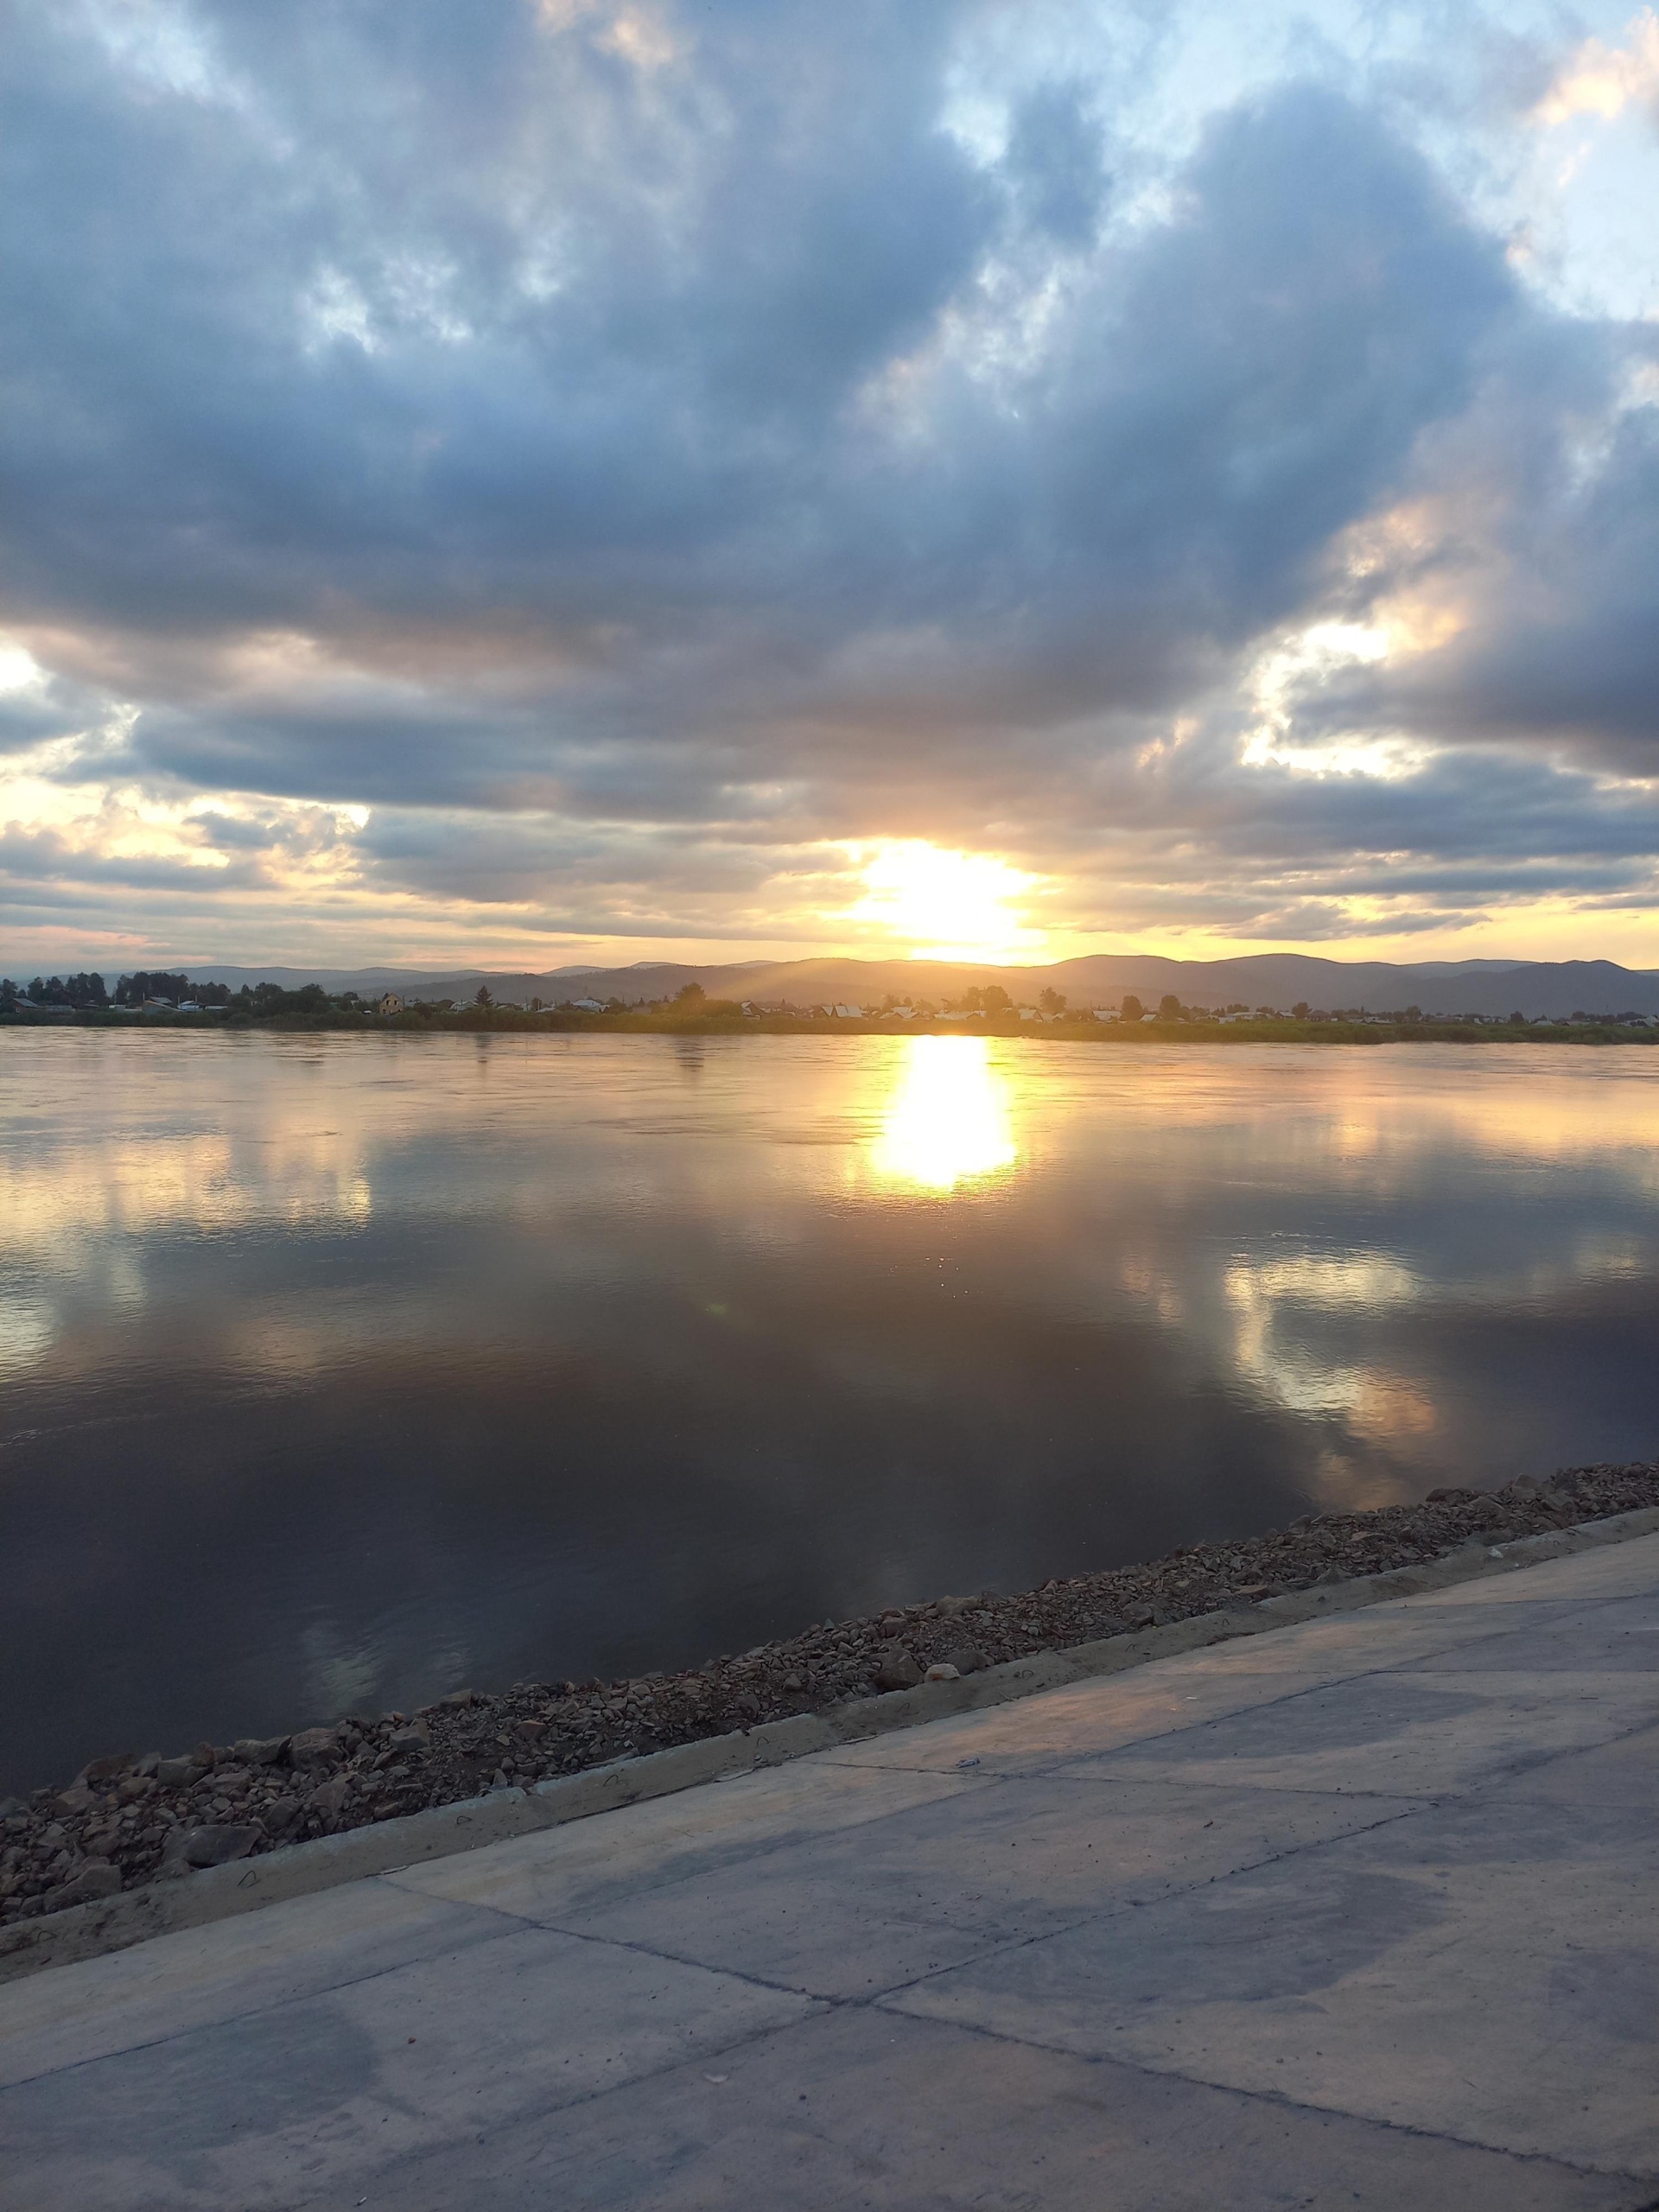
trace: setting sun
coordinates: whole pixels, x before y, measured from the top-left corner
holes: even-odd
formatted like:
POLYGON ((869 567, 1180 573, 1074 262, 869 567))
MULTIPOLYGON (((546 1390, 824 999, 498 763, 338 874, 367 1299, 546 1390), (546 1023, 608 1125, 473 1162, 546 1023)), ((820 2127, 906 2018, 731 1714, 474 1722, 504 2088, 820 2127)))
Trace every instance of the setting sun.
POLYGON ((993 856, 943 849, 919 839, 887 841, 854 849, 862 865, 867 896, 851 909, 851 918, 878 925, 919 957, 997 959, 1034 953, 1043 944, 1043 932, 1028 925, 1014 902, 1030 896, 1040 880, 993 856))

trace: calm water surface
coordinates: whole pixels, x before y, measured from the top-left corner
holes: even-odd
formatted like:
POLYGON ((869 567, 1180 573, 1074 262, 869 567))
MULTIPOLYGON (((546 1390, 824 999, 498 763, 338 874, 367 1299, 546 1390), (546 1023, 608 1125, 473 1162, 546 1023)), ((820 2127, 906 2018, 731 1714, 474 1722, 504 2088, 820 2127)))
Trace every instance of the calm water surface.
POLYGON ((1281 1522, 1304 1510, 1414 1498, 1436 1484, 1652 1452, 1659 1439, 1659 1054, 1516 1047, 1131 1049, 972 1039, 213 1037, 71 1032, 0 1033, 0 1789, 64 1777, 92 1754, 269 1732, 361 1707, 408 1707, 457 1685, 667 1668, 891 1602, 1043 1579, 1281 1522))

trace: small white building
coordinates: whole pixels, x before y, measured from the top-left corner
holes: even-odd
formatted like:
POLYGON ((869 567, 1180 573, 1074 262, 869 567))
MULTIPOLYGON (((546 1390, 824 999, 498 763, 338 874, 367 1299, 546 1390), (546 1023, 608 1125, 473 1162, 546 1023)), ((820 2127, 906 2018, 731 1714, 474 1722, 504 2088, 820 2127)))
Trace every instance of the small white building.
POLYGON ((590 998, 585 998, 571 1002, 575 1010, 597 1014, 606 1011, 604 1002, 590 998))
POLYGON ((378 1003, 378 1012, 383 1015, 395 1015, 404 1011, 404 1002, 400 995, 394 992, 387 991, 378 1003))
POLYGON ((837 1003, 830 1010, 836 1018, 855 1019, 862 1018, 862 1009, 861 1005, 847 1003, 837 1003))

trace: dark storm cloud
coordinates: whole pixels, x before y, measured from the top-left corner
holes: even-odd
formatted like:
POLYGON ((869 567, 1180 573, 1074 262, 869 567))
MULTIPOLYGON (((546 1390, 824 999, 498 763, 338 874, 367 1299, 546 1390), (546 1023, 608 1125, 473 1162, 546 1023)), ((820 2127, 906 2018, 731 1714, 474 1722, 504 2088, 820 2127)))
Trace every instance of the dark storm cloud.
POLYGON ((1517 512, 1500 579, 1504 588, 1485 599, 1469 637, 1412 679, 1402 680, 1383 700, 1418 723, 1453 735, 1573 742, 1609 766, 1637 777, 1659 775, 1659 410, 1649 404, 1624 415, 1592 472, 1564 465, 1548 497, 1517 512))
POLYGON ((361 847, 366 870, 450 895, 543 899, 661 868, 660 887, 742 896, 789 839, 983 828, 1037 860, 1094 834, 1079 796, 1141 820, 1186 866, 1335 868, 1358 852, 1492 862, 1441 880, 1446 896, 1506 895, 1516 857, 1649 854, 1653 822, 1562 765, 1446 763, 1396 781, 1240 771, 1224 696, 1252 642, 1332 606, 1362 614, 1396 570, 1343 581, 1343 534, 1404 498, 1467 497, 1480 518, 1421 582, 1457 578, 1478 610, 1464 639, 1404 675, 1367 673, 1296 698, 1300 735, 1395 727, 1482 742, 1541 735, 1636 766, 1651 752, 1659 465, 1650 408, 1585 446, 1629 352, 1624 335, 1551 319, 1382 111, 1306 81, 1224 109, 1164 181, 1161 212, 1121 213, 1107 92, 1074 73, 1012 93, 1002 150, 967 143, 944 119, 969 5, 739 0, 663 11, 476 0, 461 8, 224 3, 154 16, 168 35, 115 37, 109 17, 45 3, 15 8, 0 72, 0 618, 59 647, 60 691, 1 701, 0 748, 97 727, 86 775, 392 810, 361 847), (1223 736, 1160 774, 1134 766, 1160 719, 1187 711, 1223 736), (582 819, 709 829, 709 853, 571 830, 582 819), (511 834, 412 825, 421 807, 535 812, 511 834), (118 739, 106 727, 117 700, 140 709, 118 739))
POLYGON ((1003 167, 1017 205, 1028 220, 1064 246, 1080 249, 1094 245, 1109 181, 1104 163, 1103 130, 1090 114, 1087 88, 1077 83, 1038 85, 1020 104, 1011 120, 1003 167))

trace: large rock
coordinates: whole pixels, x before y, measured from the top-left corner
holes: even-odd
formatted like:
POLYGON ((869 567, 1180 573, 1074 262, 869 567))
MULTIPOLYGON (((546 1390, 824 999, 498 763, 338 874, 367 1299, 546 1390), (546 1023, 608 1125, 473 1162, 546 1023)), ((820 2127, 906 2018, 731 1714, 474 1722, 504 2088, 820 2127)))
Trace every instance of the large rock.
POLYGON ((200 1745, 190 1753, 158 1760, 155 1778, 164 1787, 188 1786, 213 1768, 215 1763, 215 1755, 211 1746, 200 1745))
POLYGON ((348 1777, 341 1775, 323 1783, 310 1791, 304 1802, 305 1809, 316 1812, 331 1818, 337 1816, 343 1808, 350 1794, 351 1785, 348 1777))
POLYGON ((232 1747, 234 1754, 238 1760, 250 1766, 268 1766, 279 1764, 290 1739, 283 1735, 264 1739, 240 1739, 232 1747))
POLYGON ((105 1861, 92 1860, 51 1894, 50 1902, 54 1909, 104 1899, 118 1893, 122 1886, 122 1878, 118 1868, 105 1861))
POLYGON ((133 1769, 137 1764, 137 1754, 129 1752, 92 1760, 83 1769, 78 1779, 93 1789, 100 1789, 133 1769))
POLYGON ((295 1769, 303 1770, 325 1767, 336 1763, 341 1755, 341 1745, 336 1729, 330 1727, 316 1727, 300 1732, 292 1736, 289 1744, 289 1760, 295 1769))
POLYGON ((924 1670, 912 1654, 901 1645, 889 1644, 877 1653, 876 1685, 880 1691, 897 1691, 914 1688, 924 1681, 924 1670))
POLYGON ((950 1649, 944 1655, 944 1662, 953 1667, 959 1675, 967 1675, 984 1669, 988 1663, 983 1653, 972 1645, 964 1645, 950 1649))
POLYGON ((283 1795, 266 1808, 262 1817, 268 1833, 274 1838, 280 1838, 287 1833, 300 1818, 302 1809, 300 1800, 292 1795, 283 1795))
POLYGON ((166 1840, 159 1872, 162 1878, 246 1858, 261 1839, 262 1829, 253 1825, 213 1824, 175 1829, 166 1840))

